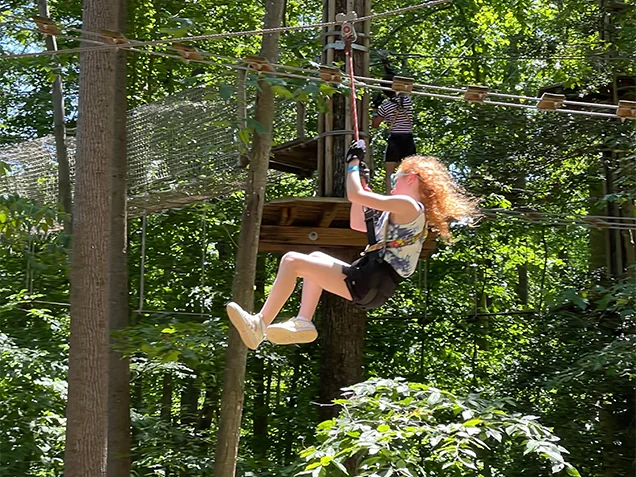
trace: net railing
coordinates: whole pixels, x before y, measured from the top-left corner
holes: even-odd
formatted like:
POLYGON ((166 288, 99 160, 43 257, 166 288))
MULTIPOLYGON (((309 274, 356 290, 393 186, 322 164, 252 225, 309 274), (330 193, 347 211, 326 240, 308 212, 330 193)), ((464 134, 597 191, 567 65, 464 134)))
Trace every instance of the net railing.
POLYGON ((130 110, 127 120, 127 140, 128 164, 127 181, 130 209, 154 210, 160 208, 172 208, 198 200, 219 196, 242 187, 245 179, 245 170, 238 168, 239 148, 236 102, 221 99, 213 88, 200 87, 189 89, 161 100, 130 110))
MULTIPOLYGON (((219 95, 216 87, 197 87, 130 110, 127 119, 127 181, 129 210, 135 214, 185 206, 190 203, 222 196, 244 187, 247 171, 238 165, 242 148, 238 137, 239 127, 235 100, 224 100, 219 95)), ((46 136, 13 145, 0 146, 0 161, 7 163, 10 169, 9 174, 0 178, 0 194, 18 194, 43 204, 57 204, 58 188, 58 169, 54 136, 46 136)), ((274 143, 278 144, 295 139, 295 103, 291 101, 277 101, 274 128, 274 143)), ((76 149, 74 136, 67 136, 66 141, 73 185, 76 149)), ((279 181, 282 173, 270 171, 270 180, 279 181)), ((248 118, 253 112, 253 98, 248 98, 248 118)))
MULTIPOLYGON (((0 194, 16 194, 30 199, 36 202, 49 205, 56 204, 58 199, 58 167, 55 140, 53 136, 47 136, 12 145, 0 146, 0 160, 9 166, 8 174, 4 176, 0 175, 0 194)), ((70 169, 71 183, 74 183, 75 147, 75 137, 67 137, 66 143, 70 169)))

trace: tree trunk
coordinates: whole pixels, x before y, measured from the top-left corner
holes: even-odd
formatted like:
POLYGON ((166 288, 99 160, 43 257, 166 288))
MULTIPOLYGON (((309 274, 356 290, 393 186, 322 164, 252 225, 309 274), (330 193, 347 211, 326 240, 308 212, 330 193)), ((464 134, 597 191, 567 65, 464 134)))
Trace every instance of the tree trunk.
MULTIPOLYGON (((254 380, 253 387, 254 391, 253 406, 253 443, 252 448, 256 459, 263 463, 263 467, 267 465, 266 461, 269 441, 268 436, 268 427, 269 405, 265 382, 271 374, 271 367, 267 366, 265 358, 256 357, 251 361, 252 365, 251 374, 254 380)), ((264 254, 260 254, 257 259, 255 282, 255 297, 256 301, 264 301, 265 297, 266 273, 266 260, 264 254)))
MULTIPOLYGON (((71 219, 72 209, 72 196, 71 189, 70 170, 66 142, 64 99, 61 79, 60 75, 56 75, 52 88, 52 101, 54 117, 54 135, 56 147, 56 154, 58 165, 58 200, 63 212, 66 214, 63 221, 63 229, 66 234, 70 235, 72 231, 72 223, 71 219)), ((47 0, 38 0, 38 12, 40 16, 49 17, 49 13, 47 0)), ((47 50, 52 51, 57 51, 56 38, 46 34, 45 39, 47 50)))
MULTIPOLYGON (((260 90, 257 96, 255 118, 265 129, 266 133, 254 135, 252 160, 249 169, 241 232, 236 262, 236 270, 232 290, 233 299, 247 310, 253 310, 255 273, 261 222, 265 196, 266 180, 272 137, 271 131, 274 115, 274 98, 270 83, 259 81, 260 90)), ((221 407, 214 473, 214 477, 234 477, 240 436, 240 428, 244 398, 244 385, 247 350, 234 327, 230 326, 224 373, 225 379, 221 402, 221 407)), ((264 28, 280 27, 283 8, 283 0, 267 0, 264 28)), ((264 35, 260 54, 273 62, 277 58, 279 33, 264 35)))
POLYGON ((199 430, 206 430, 210 428, 212 424, 218 417, 218 388, 216 384, 209 384, 205 392, 204 402, 201 410, 199 424, 199 430))
MULTIPOLYGON (((326 292, 322 299, 321 344, 320 401, 326 405, 341 394, 340 389, 360 381, 363 376, 363 353, 366 313, 348 301, 326 292)), ((327 142, 322 150, 324 154, 324 174, 332 176, 326 176, 324 182, 324 191, 326 196, 345 197, 345 165, 344 160, 349 138, 340 135, 333 137, 328 147, 327 142)), ((352 110, 349 97, 334 95, 332 102, 332 130, 344 130, 352 127, 352 110)), ((356 0, 350 5, 344 0, 335 0, 327 3, 328 11, 323 17, 331 20, 339 12, 346 12, 353 9, 361 16, 371 11, 371 0, 356 0)), ((352 49, 355 74, 368 76, 368 52, 352 49)), ((322 406, 319 411, 320 418, 324 420, 336 416, 339 410, 336 406, 322 406)), ((326 53, 326 60, 345 61, 344 53, 340 50, 328 51, 326 53)), ((363 101, 357 101, 358 116, 366 115, 368 108, 368 95, 365 95, 363 101)), ((344 250, 336 257, 351 263, 358 256, 344 250)), ((368 22, 354 25, 359 33, 369 32, 368 22)), ((360 125, 368 127, 368 118, 358 120, 360 125)), ((368 43, 368 39, 359 36, 358 43, 368 43)), ((361 130, 361 138, 369 131, 361 130)))
MULTIPOLYGON (((76 178, 76 201, 74 213, 71 279, 71 312, 66 439, 64 462, 64 477, 105 477, 107 463, 109 338, 108 334, 110 285, 109 276, 111 213, 111 173, 114 138, 114 112, 113 105, 115 74, 115 52, 107 51, 81 52, 80 60, 76 178)), ((113 7, 110 1, 86 0, 84 4, 82 28, 87 31, 99 31, 113 28, 113 7)))
MULTIPOLYGON (((110 312, 109 327, 111 333, 130 326, 129 287, 127 245, 127 193, 126 180, 127 158, 126 124, 127 108, 127 91, 126 50, 119 50, 114 53, 115 57, 114 118, 114 139, 111 174, 111 199, 110 290, 110 312)), ((129 477, 131 470, 130 378, 130 361, 112 348, 114 343, 111 337, 111 348, 109 354, 108 454, 107 477, 129 477)), ((117 0, 114 4, 114 30, 125 32, 126 7, 125 0, 117 0)))
POLYGON ((253 444, 252 446, 254 454, 256 460, 265 463, 267 458, 267 453, 269 441, 268 436, 268 423, 269 409, 266 392, 267 366, 264 358, 257 358, 253 360, 253 371, 254 377, 253 390, 254 394, 253 403, 253 444))
POLYGON ((162 389, 160 411, 160 418, 164 423, 170 424, 172 420, 172 376, 168 373, 164 373, 162 379, 162 389))
MULTIPOLYGON (((341 395, 341 388, 361 381, 363 376, 363 348, 366 325, 366 313, 348 301, 324 291, 322 299, 322 317, 320 325, 320 346, 321 352, 320 375, 320 387, 319 394, 321 403, 328 404, 334 399, 341 395)), ((319 416, 322 421, 335 417, 340 409, 336 406, 326 405, 319 408, 319 416)), ((335 256, 348 262, 353 261, 350 251, 335 256)))
POLYGON ((195 378, 186 378, 181 394, 180 411, 180 421, 182 425, 192 425, 196 423, 198 418, 198 399, 199 395, 198 380, 195 378))

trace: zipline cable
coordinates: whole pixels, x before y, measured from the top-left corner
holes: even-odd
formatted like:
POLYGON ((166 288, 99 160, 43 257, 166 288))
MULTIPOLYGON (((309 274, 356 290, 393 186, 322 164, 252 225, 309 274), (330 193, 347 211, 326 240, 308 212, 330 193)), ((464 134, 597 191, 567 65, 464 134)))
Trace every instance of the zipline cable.
MULTIPOLYGON (((86 48, 90 50, 101 50, 107 48, 119 48, 141 53, 178 59, 183 59, 183 55, 173 55, 151 50, 140 50, 134 47, 144 46, 144 42, 129 40, 129 44, 110 45, 110 44, 86 48)), ((563 104, 570 106, 618 110, 619 105, 581 102, 568 100, 564 100, 563 104)), ((555 112, 610 118, 616 118, 615 114, 599 113, 571 109, 557 108, 555 112)), ((528 96, 489 92, 488 96, 510 99, 539 102, 540 98, 528 96)), ((413 87, 458 93, 465 93, 464 89, 416 83, 413 87)), ((500 102, 486 99, 482 102, 496 106, 513 107, 524 109, 535 109, 534 105, 500 102)), ((466 101, 463 97, 413 91, 413 94, 456 101, 466 101)), ((272 63, 271 65, 278 68, 306 73, 315 74, 314 70, 272 63)), ((206 52, 197 51, 198 56, 215 57, 236 62, 242 60, 206 52)), ((236 65, 226 65, 199 59, 189 58, 188 61, 232 68, 236 68, 236 65)), ((319 78, 309 77, 302 77, 298 75, 285 75, 278 72, 270 72, 270 74, 308 80, 323 81, 319 78)), ((392 83, 389 81, 360 76, 354 76, 356 80, 368 82, 392 83)), ((77 29, 73 30, 107 38, 103 35, 77 29)), ((83 39, 82 41, 99 44, 103 42, 83 39)), ((370 89, 381 89, 377 86, 363 85, 370 89)), ((74 39, 76 38, 60 35, 62 38, 74 39)), ((34 56, 34 53, 25 53, 26 56, 34 56)), ((65 50, 59 50, 55 52, 47 52, 55 54, 65 50)), ((166 48, 178 51, 178 49, 165 46, 166 48)), ((350 22, 360 22, 361 18, 350 22)), ((81 47, 72 51, 82 51, 81 47)), ((412 9, 420 6, 406 7, 412 9)), ((395 10, 384 14, 389 15, 395 10)), ((388 91, 390 88, 381 88, 388 91)))
MULTIPOLYGON (((273 33, 280 33, 284 32, 323 28, 333 26, 337 26, 339 22, 333 21, 315 24, 270 28, 213 34, 148 41, 134 41, 134 46, 153 46, 176 42, 189 42, 222 39, 241 36, 262 35, 273 33)), ((388 11, 354 19, 350 23, 356 23, 368 21, 375 19, 398 14, 413 10, 424 8, 428 8, 445 3, 451 2, 453 0, 434 0, 432 1, 388 11)), ((84 31, 76 28, 75 30, 89 35, 102 36, 101 33, 84 31)), ((5 58, 18 58, 23 56, 7 55, 0 55, 0 59, 5 58)), ((30 19, 20 18, 16 16, 15 18, 21 21, 27 21, 34 22, 30 19)), ((108 45, 108 48, 118 48, 120 45, 108 45)), ((58 52, 66 53, 66 50, 58 50, 58 52)), ((40 54, 47 54, 44 51, 40 54)))

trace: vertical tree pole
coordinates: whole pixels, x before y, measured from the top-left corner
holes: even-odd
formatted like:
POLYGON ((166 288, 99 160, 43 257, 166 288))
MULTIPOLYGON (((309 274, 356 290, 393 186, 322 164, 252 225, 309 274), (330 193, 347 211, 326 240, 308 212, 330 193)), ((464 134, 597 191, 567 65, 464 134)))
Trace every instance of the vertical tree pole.
MULTIPOLYGON (((71 280, 71 312, 66 441, 64 460, 64 477, 102 477, 106 475, 108 411, 108 378, 109 264, 111 217, 111 174, 114 134, 113 101, 115 74, 115 53, 111 50, 81 52, 80 58, 75 207, 74 211, 71 280)), ((107 0, 84 0, 82 30, 94 32, 112 28, 113 3, 107 0)))
MULTIPOLYGON (((327 404, 341 395, 341 388, 361 381, 363 374, 363 353, 366 324, 366 313, 348 301, 329 293, 323 293, 321 309, 322 313, 320 340, 321 345, 319 402, 327 404)), ((324 138, 325 146, 319 149, 322 156, 317 159, 324 162, 323 167, 318 169, 325 175, 323 182, 325 196, 345 197, 345 166, 344 157, 350 138, 341 135, 324 138)), ((336 94, 331 102, 332 114, 323 120, 322 124, 334 130, 346 130, 351 116, 350 98, 336 94)), ((322 18, 334 19, 337 13, 344 13, 354 10, 360 17, 369 13, 371 8, 371 0, 326 0, 323 5, 329 10, 322 18)), ((368 76, 368 51, 352 49, 356 75, 368 76)), ((368 38, 365 33, 369 31, 368 22, 354 24, 358 35, 358 45, 368 46, 368 38)), ((320 419, 325 420, 336 416, 340 409, 331 405, 319 408, 320 419)), ((325 55, 327 64, 331 61, 344 61, 344 51, 328 49, 325 55)), ((356 258, 349 249, 336 250, 330 252, 338 258, 350 263, 356 258)), ((358 114, 367 116, 368 100, 365 95, 365 100, 358 102, 358 114)), ((362 128, 368 127, 368 119, 358 120, 362 128)), ((368 139, 368 130, 361 129, 361 133, 366 133, 368 139)))
MULTIPOLYGON (((113 105, 114 103, 114 131, 111 178, 111 201, 110 286, 110 305, 109 328, 111 332, 123 329, 130 325, 128 261, 127 252, 127 189, 126 185, 127 147, 126 135, 127 91, 126 50, 115 51, 115 71, 113 105)), ((129 360, 113 349, 112 336, 109 354, 108 440, 107 477, 130 477, 131 464, 130 393, 130 373, 129 360)), ((124 33, 126 28, 126 0, 114 0, 113 5, 113 30, 124 33)))
MULTIPOLYGON (((255 110, 255 119, 266 129, 263 134, 255 133, 252 146, 252 155, 249 168, 244 210, 236 262, 236 271, 232 288, 233 300, 247 310, 253 310, 255 276, 259 239, 271 145, 274 113, 274 98, 270 83, 260 80, 255 110)), ((234 477, 236 468, 244 394, 244 386, 247 351, 234 327, 230 326, 229 338, 224 373, 224 379, 214 473, 214 477, 234 477)), ((284 0, 267 0, 264 28, 275 28, 281 25, 284 0)), ((277 59, 279 33, 263 35, 260 55, 272 61, 277 59)))
MULTIPOLYGON (((71 215, 72 211, 72 200, 69 163, 66 142, 64 100, 61 76, 57 74, 52 86, 52 100, 54 116, 54 135, 56 147, 56 154, 58 165, 58 200, 64 213, 68 215, 63 222, 64 233, 71 235, 72 229, 71 215)), ((49 12, 47 0, 38 0, 38 12, 40 16, 49 17, 49 12)), ((54 36, 46 35, 45 40, 46 46, 48 51, 57 51, 56 40, 54 36)), ((58 73, 61 68, 58 64, 58 73)))

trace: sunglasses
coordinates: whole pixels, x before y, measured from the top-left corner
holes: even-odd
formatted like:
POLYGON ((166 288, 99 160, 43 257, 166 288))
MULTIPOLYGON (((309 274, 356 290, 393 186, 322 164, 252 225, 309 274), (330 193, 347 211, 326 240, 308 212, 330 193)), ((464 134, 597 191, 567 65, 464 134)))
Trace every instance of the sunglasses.
POLYGON ((392 173, 390 176, 391 188, 394 188, 396 184, 397 178, 403 176, 407 176, 411 174, 405 173, 392 173))

